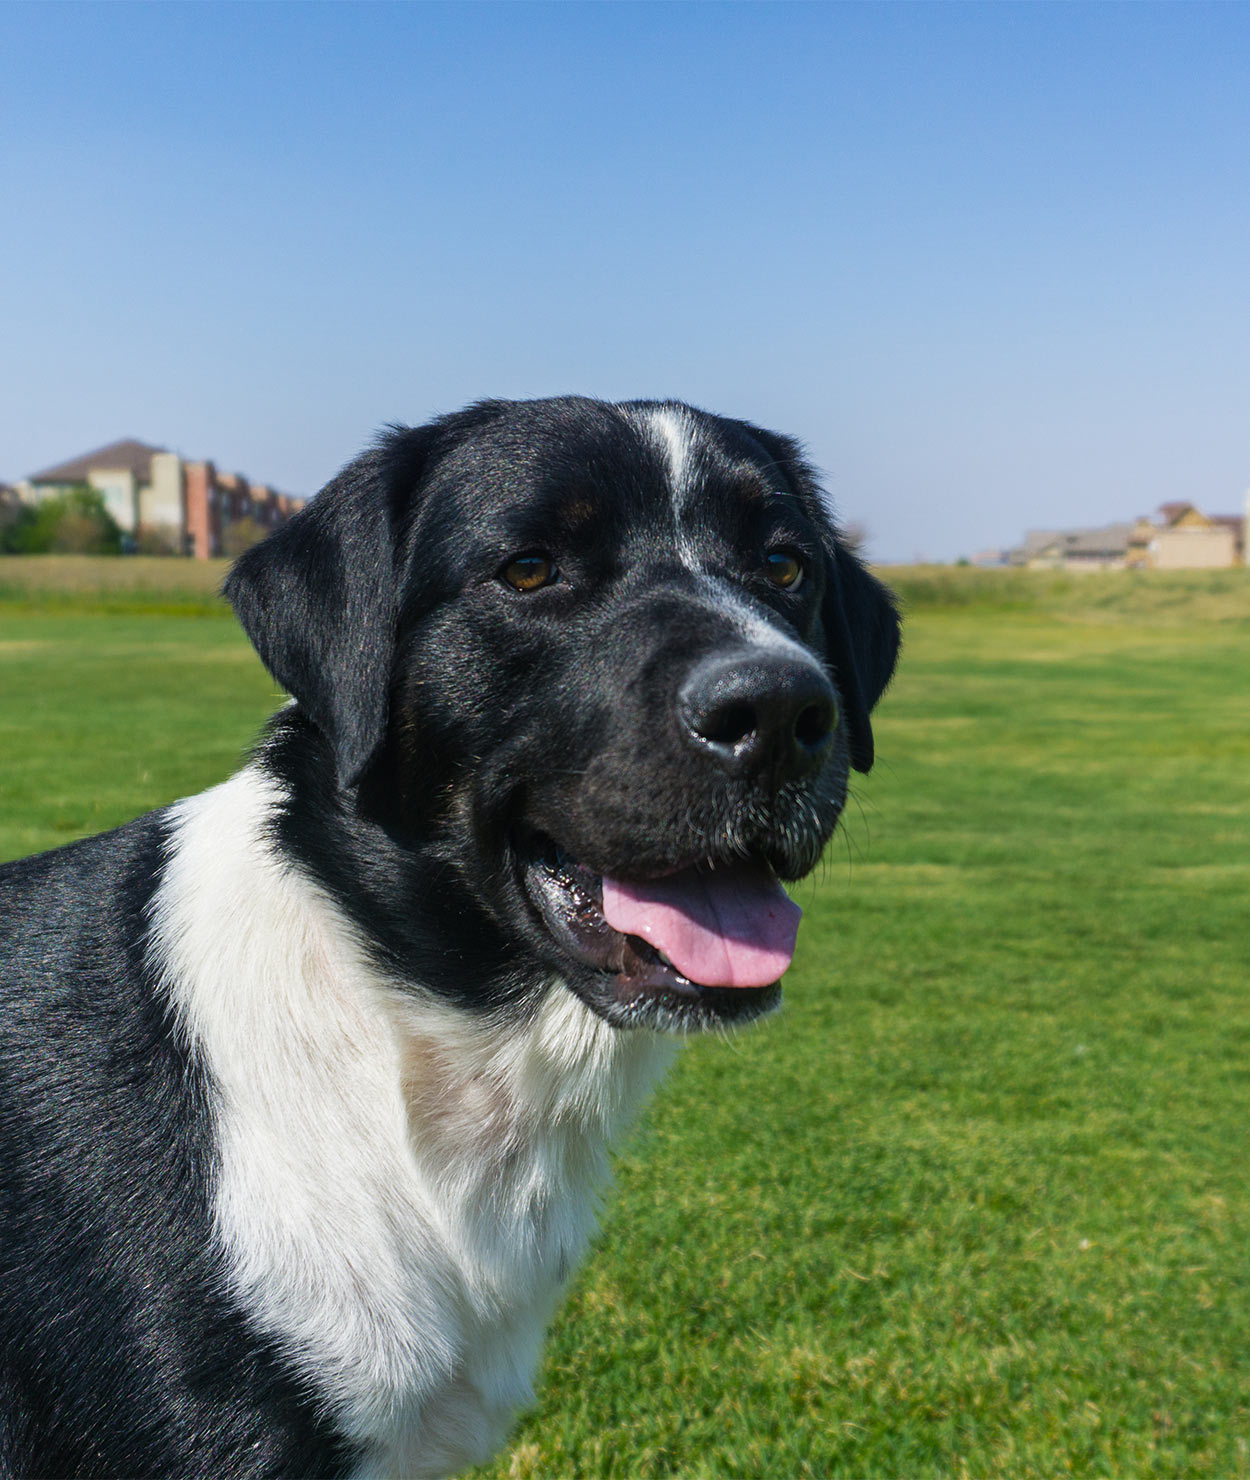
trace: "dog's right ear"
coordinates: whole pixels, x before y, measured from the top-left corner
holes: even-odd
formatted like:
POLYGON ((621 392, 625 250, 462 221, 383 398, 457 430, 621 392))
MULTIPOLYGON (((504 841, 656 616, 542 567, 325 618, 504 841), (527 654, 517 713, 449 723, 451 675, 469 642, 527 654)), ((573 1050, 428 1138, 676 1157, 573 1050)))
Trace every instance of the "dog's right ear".
POLYGON ((397 558, 397 508, 406 503, 425 469, 436 428, 397 429, 372 450, 351 463, 296 516, 236 560, 222 589, 269 672, 293 697, 332 744, 340 785, 355 785, 377 752, 386 733, 399 601, 397 558))

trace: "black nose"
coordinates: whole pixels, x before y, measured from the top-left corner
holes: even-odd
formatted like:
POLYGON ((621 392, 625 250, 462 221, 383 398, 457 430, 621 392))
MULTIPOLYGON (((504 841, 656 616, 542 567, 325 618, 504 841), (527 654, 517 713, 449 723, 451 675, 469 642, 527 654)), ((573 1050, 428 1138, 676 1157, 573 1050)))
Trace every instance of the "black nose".
POLYGON ((686 739, 733 777, 766 776, 777 784, 808 775, 820 766, 829 750, 838 715, 833 688, 823 671, 813 662, 772 654, 706 658, 690 673, 677 694, 678 717, 686 739))

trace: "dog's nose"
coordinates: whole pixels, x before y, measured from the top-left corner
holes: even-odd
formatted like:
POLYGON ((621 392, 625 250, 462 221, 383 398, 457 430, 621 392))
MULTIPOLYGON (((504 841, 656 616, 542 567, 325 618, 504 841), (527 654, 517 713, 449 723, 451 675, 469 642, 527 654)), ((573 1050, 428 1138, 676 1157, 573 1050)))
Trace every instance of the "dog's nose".
POLYGON ((815 663, 780 655, 735 655, 705 659, 690 673, 678 692, 678 718, 686 739, 732 777, 767 776, 777 784, 804 777, 818 768, 828 753, 839 714, 831 681, 815 663))

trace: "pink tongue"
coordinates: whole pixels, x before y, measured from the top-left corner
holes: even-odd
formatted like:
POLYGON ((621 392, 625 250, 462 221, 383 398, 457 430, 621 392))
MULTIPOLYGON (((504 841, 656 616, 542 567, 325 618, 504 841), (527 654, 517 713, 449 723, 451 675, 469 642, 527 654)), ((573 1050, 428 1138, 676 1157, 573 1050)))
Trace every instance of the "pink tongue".
POLYGON ((638 885, 603 877, 603 915, 614 930, 640 936, 665 955, 684 976, 704 986, 755 987, 774 983, 791 964, 801 909, 789 899, 769 869, 761 863, 743 863, 714 869, 692 868, 638 885))

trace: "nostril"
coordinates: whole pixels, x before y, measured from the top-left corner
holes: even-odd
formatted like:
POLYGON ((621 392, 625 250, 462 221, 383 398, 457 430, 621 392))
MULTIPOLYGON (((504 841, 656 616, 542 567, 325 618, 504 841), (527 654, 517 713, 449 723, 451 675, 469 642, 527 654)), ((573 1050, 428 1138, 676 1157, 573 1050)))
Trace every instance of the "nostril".
POLYGON ((758 725, 754 707, 746 703, 732 703, 717 707, 702 717, 696 727, 706 740, 717 744, 736 745, 753 733, 758 725))
POLYGON ((809 705, 800 712, 795 723, 794 734, 798 742, 807 749, 815 749, 828 739, 836 718, 836 710, 827 703, 814 703, 809 705))

